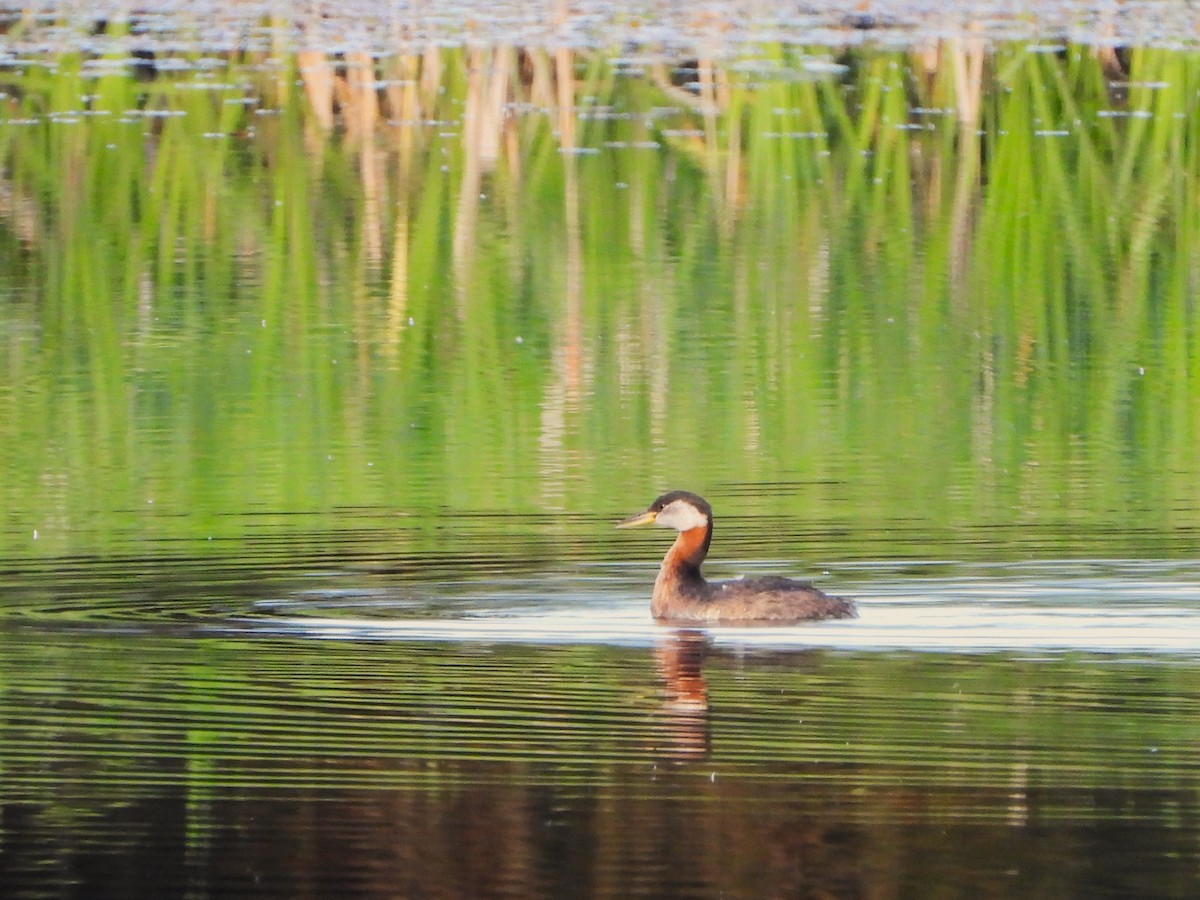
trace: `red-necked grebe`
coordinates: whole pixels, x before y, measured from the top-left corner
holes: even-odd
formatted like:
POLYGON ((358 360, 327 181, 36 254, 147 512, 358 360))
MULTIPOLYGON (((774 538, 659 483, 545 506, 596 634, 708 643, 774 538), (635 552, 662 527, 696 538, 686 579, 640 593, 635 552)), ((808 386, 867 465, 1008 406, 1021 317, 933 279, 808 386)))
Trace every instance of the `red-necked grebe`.
POLYGON ((655 583, 650 612, 660 621, 686 623, 758 622, 777 624, 825 619, 853 618, 857 615, 852 601, 828 595, 810 584, 776 576, 746 578, 711 584, 701 575, 700 567, 708 552, 713 530, 712 508, 702 497, 685 491, 672 491, 657 498, 646 511, 618 523, 618 529, 653 523, 678 530, 678 535, 664 558, 655 583))

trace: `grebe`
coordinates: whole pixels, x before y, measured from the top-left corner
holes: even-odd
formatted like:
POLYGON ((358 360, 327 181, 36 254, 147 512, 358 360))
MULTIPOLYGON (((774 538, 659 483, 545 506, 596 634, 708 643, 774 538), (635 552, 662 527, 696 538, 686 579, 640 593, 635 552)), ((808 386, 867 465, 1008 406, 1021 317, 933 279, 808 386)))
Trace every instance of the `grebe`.
POLYGON ((712 508, 702 497, 686 491, 672 491, 657 498, 646 511, 620 522, 616 527, 625 528, 653 523, 679 532, 663 561, 655 583, 651 606, 652 615, 660 621, 698 623, 747 622, 781 623, 856 617, 853 601, 828 595, 810 584, 776 576, 746 578, 711 584, 701 575, 700 566, 708 552, 713 530, 712 508))

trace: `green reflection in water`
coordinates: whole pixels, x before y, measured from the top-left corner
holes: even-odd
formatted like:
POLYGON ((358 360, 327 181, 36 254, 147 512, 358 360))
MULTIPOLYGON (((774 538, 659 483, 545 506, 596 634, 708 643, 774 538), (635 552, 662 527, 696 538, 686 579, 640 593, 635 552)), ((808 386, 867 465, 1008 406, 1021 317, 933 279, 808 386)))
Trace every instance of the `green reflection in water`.
POLYGON ((425 888, 464 893, 463 879, 490 889, 511 879, 521 895, 540 894, 536 878, 580 878, 604 896, 635 879, 651 895, 678 893, 677 879, 734 890, 832 880, 893 889, 927 879, 977 884, 997 878, 1067 890, 1126 878, 1131 886, 1183 896, 1195 873, 1198 810, 1194 779, 1196 666, 1185 663, 1075 655, 1033 661, 1010 655, 710 654, 695 673, 707 679, 708 711, 670 705, 669 638, 653 653, 646 649, 171 637, 146 631, 112 634, 23 631, 0 638, 0 768, 2 772, 8 885, 115 884, 127 878, 195 881, 193 892, 214 896, 251 881, 348 883, 413 878, 425 888), (330 857, 310 850, 313 843, 342 848, 330 857), (551 852, 562 840, 574 847, 566 858, 551 852))
POLYGON ((987 55, 948 44, 932 55, 850 51, 839 73, 786 77, 811 57, 795 47, 761 47, 767 66, 629 73, 594 53, 556 56, 497 47, 377 60, 378 90, 319 60, 242 55, 143 77, 72 54, 7 69, 0 146, 5 191, 0 246, 4 364, 0 376, 0 494, 6 555, 104 551, 166 539, 240 538, 263 529, 331 528, 351 509, 403 510, 415 517, 417 547, 454 540, 429 520, 442 510, 627 514, 667 485, 707 491, 726 509, 848 525, 824 550, 880 556, 869 531, 914 525, 928 534, 896 553, 939 553, 969 525, 1044 525, 1069 535, 1120 530, 1123 555, 1190 551, 1197 523, 1195 268, 1198 68, 1194 54, 1132 49, 1126 73, 1111 76, 1086 48, 1052 55, 1004 45, 987 55), (322 130, 322 76, 345 127, 322 130))
POLYGON ((910 790, 928 795, 918 818, 967 815, 1006 819, 1031 815, 1087 818, 1087 811, 1068 806, 1089 790, 1163 792, 1196 813, 1191 771, 1198 726, 1189 714, 1199 672, 1189 663, 1079 656, 1030 661, 1007 655, 760 653, 743 656, 711 651, 698 672, 707 682, 709 745, 690 747, 695 720, 668 702, 670 638, 656 651, 598 646, 538 647, 269 639, 169 639, 142 633, 133 654, 127 636, 57 635, 52 642, 5 639, 4 748, 5 791, 10 802, 77 796, 130 796, 165 785, 278 787, 314 783, 339 788, 434 789, 490 782, 593 786, 620 783, 637 796, 660 796, 724 778, 785 781, 858 798, 858 816, 896 821, 895 792, 910 790), (658 772, 676 771, 690 777, 658 783, 658 772))

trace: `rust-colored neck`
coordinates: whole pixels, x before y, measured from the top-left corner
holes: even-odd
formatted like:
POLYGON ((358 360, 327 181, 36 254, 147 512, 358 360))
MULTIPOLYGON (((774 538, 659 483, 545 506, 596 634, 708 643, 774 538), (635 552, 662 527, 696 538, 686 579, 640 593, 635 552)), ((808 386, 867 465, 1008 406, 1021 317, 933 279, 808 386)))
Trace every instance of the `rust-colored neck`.
POLYGON ((708 543, 713 540, 713 524, 711 520, 701 528, 690 528, 684 532, 680 532, 662 562, 662 568, 659 572, 659 578, 700 578, 700 565, 708 555, 708 543))
POLYGON ((700 565, 708 555, 708 542, 713 539, 713 523, 709 522, 704 528, 691 528, 676 535, 676 540, 667 553, 667 559, 673 559, 677 565, 688 565, 700 570, 700 565))
POLYGON ((655 583, 651 606, 652 614, 657 618, 683 615, 677 604, 694 602, 703 598, 707 587, 700 571, 700 566, 707 554, 712 532, 711 520, 704 526, 679 532, 663 561, 655 583))

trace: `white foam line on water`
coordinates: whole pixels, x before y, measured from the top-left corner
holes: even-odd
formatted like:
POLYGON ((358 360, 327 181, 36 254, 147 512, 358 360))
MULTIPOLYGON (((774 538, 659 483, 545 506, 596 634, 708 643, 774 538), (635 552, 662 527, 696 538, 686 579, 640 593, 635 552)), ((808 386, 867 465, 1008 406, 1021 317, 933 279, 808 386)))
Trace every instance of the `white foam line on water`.
MULTIPOLYGON (((703 629, 716 644, 781 649, 821 648, 855 650, 896 650, 962 652, 1029 650, 1200 655, 1200 608, 1143 604, 1106 609, 1038 606, 1013 603, 956 604, 901 602, 891 597, 886 604, 862 604, 856 620, 785 626, 716 626, 703 629)), ((429 619, 346 617, 274 617, 251 625, 328 639, 461 641, 495 643, 563 643, 647 645, 668 637, 676 629, 653 622, 641 602, 636 606, 565 608, 505 615, 429 619)))

